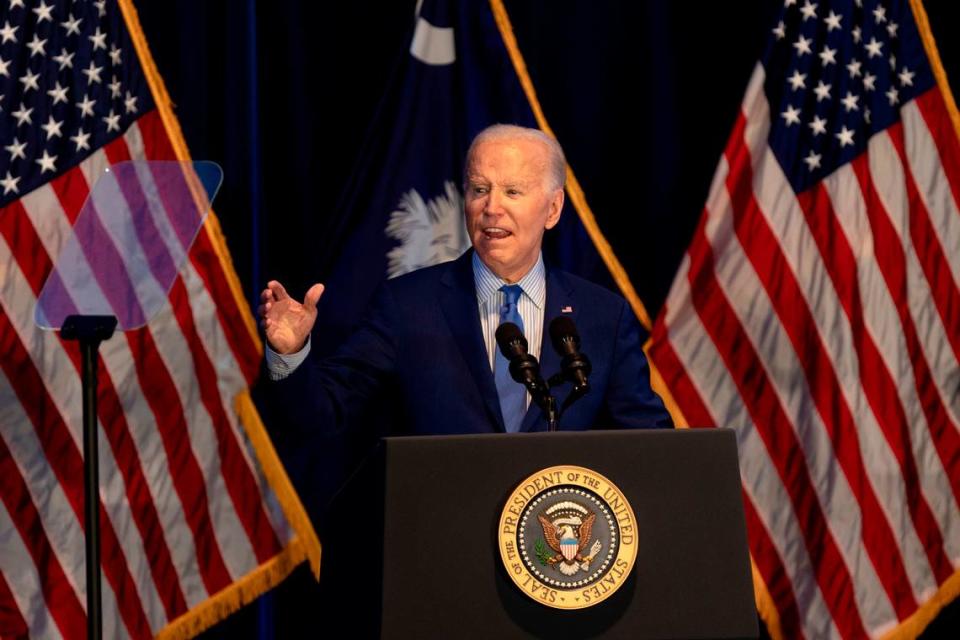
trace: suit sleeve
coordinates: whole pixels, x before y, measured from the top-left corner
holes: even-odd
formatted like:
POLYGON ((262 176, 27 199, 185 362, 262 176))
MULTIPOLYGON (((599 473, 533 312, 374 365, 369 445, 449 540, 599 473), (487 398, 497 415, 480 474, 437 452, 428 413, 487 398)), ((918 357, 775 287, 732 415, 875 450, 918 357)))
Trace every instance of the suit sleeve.
POLYGON ((648 363, 642 348, 641 337, 641 328, 629 305, 624 301, 621 306, 618 323, 610 379, 605 400, 606 408, 614 423, 626 428, 671 428, 674 424, 661 399, 651 388, 648 363))

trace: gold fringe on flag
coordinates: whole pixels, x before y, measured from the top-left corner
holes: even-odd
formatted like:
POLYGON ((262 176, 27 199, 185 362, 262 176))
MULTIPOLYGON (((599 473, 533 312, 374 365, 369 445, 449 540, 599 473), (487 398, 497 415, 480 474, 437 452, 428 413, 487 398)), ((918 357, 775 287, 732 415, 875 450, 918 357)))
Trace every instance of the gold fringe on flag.
POLYGON ((882 636, 883 640, 904 640, 917 638, 936 617, 940 611, 960 595, 960 570, 945 581, 936 592, 909 617, 904 620, 895 628, 882 636))
MULTIPOLYGON (((651 387, 659 395, 672 419, 676 428, 689 428, 689 424, 658 369, 654 365, 649 353, 652 344, 652 340, 648 340, 643 348, 647 358, 649 369, 651 387)), ((702 427, 707 425, 697 425, 702 427)))
POLYGON ((263 472, 283 509, 286 518, 304 547, 304 553, 316 578, 320 576, 321 545, 310 520, 276 452, 249 393, 245 391, 237 395, 235 406, 237 412, 259 460, 263 472))
POLYGON ((299 538, 295 537, 284 550, 243 577, 167 624, 156 636, 158 640, 184 640, 195 636, 214 625, 278 584, 298 565, 306 558, 304 547, 299 538))
MULTIPOLYGON (((136 12, 131 0, 118 0, 120 8, 162 121, 178 160, 182 162, 191 162, 190 154, 177 119, 173 112, 173 106, 162 79, 151 55, 136 12)), ((216 215, 211 211, 204 221, 213 247, 224 268, 224 274, 241 311, 248 308, 216 215)), ((243 320, 261 356, 263 348, 257 332, 256 323, 251 314, 241 312, 243 320)))
POLYGON ((764 581, 751 555, 751 570, 753 578, 753 584, 756 604, 758 612, 765 625, 772 640, 782 640, 784 638, 778 612, 764 581))
MULTIPOLYGON (((293 540, 276 556, 168 624, 157 636, 165 638, 189 638, 215 624, 279 583, 300 563, 307 559, 315 576, 319 578, 321 548, 319 540, 305 509, 273 447, 265 428, 248 392, 244 390, 235 399, 235 408, 265 476, 295 534, 293 540)), ((123 17, 166 131, 178 159, 183 162, 191 161, 190 154, 162 79, 152 58, 132 0, 118 0, 123 17)), ((253 317, 248 308, 216 215, 211 211, 205 221, 205 226, 246 326, 260 355, 264 350, 253 317)))
MULTIPOLYGON (((885 640, 898 640, 918 637, 943 608, 960 596, 960 570, 948 578, 933 595, 916 610, 913 615, 902 622, 894 629, 883 636, 885 640)), ((957 110, 957 103, 947 81, 947 72, 943 67, 927 14, 920 0, 910 0, 910 6, 924 48, 939 89, 953 125, 954 132, 960 140, 960 114, 957 110)))
MULTIPOLYGON (((650 316, 631 283, 628 276, 599 227, 576 177, 568 163, 566 190, 576 211, 605 264, 644 328, 649 331, 652 326, 650 316)), ((516 72, 532 109, 539 128, 552 137, 556 137, 546 120, 516 41, 508 15, 501 0, 489 0, 495 20, 516 72)))
MULTIPOLYGON (((903 621, 895 628, 883 636, 884 640, 912 639, 918 637, 943 608, 960 596, 960 570, 945 581, 934 594, 909 617, 903 621)), ((910 0, 910 4, 917 27, 939 89, 942 95, 956 135, 960 140, 960 115, 953 95, 930 27, 929 20, 921 0, 910 0)))
POLYGON ((958 109, 947 79, 946 72, 944 68, 929 24, 929 20, 921 0, 909 0, 918 30, 939 88, 944 98, 945 104, 954 126, 955 133, 960 137, 960 113, 958 109))
MULTIPOLYGON (((572 169, 568 163, 566 189, 575 210, 609 271, 643 327, 649 331, 652 327, 651 319, 622 265, 601 230, 572 169)), ((491 8, 499 31, 540 129, 556 138, 545 117, 526 67, 522 54, 519 50, 509 17, 501 0, 490 0, 491 8)), ((687 427, 687 422, 660 375, 648 358, 653 388, 663 400, 666 408, 677 426, 687 427)))

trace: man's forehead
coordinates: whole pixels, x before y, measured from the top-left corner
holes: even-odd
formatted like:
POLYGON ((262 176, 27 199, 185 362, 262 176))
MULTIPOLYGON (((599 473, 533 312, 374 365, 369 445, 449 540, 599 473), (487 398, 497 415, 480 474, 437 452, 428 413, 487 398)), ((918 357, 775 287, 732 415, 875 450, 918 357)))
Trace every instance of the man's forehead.
POLYGON ((548 163, 547 150, 538 142, 521 138, 515 139, 483 141, 474 148, 467 167, 467 178, 485 178, 491 168, 498 180, 508 180, 513 182, 538 178, 547 171, 548 163))
POLYGON ((491 175, 481 172, 468 171, 467 176, 467 181, 472 184, 486 184, 488 183, 507 186, 515 185, 517 186, 537 183, 541 181, 543 174, 542 172, 526 172, 522 174, 508 173, 510 174, 499 174, 491 175))

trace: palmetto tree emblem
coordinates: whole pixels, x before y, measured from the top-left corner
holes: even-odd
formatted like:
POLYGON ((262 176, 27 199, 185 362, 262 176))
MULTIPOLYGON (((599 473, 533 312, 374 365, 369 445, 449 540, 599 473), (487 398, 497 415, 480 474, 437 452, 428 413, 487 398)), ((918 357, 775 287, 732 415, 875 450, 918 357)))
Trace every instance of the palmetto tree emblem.
POLYGON ((425 267, 452 260, 460 256, 469 247, 469 239, 464 221, 462 196, 454 183, 448 180, 445 184, 445 193, 427 202, 417 191, 412 189, 401 196, 397 209, 392 212, 385 231, 388 236, 397 240, 400 244, 387 253, 388 262, 387 275, 391 278, 425 267))

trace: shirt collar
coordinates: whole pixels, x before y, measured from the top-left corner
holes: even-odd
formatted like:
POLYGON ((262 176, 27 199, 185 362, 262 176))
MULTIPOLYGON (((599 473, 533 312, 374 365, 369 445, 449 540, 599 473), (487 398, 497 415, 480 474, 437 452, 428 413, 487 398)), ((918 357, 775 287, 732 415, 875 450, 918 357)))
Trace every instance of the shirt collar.
MULTIPOLYGON (((477 253, 473 251, 472 260, 474 278, 478 302, 482 303, 490 299, 498 293, 501 286, 507 283, 492 272, 480 259, 477 253)), ((545 302, 545 269, 541 252, 535 264, 517 283, 521 288, 523 292, 534 304, 539 309, 543 309, 545 302)))

